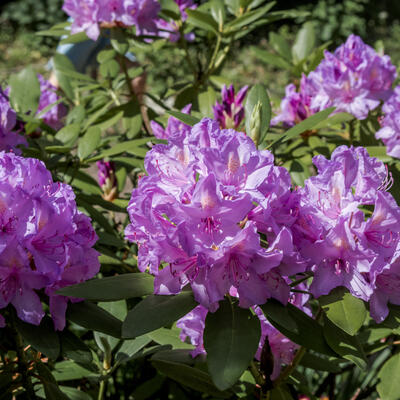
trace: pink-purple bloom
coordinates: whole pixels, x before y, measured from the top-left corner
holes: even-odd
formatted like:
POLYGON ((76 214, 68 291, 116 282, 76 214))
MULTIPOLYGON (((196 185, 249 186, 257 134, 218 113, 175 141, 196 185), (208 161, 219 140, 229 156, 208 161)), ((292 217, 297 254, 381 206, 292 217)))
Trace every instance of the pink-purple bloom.
MULTIPOLYGON (((158 34, 159 37, 163 37, 168 39, 172 42, 176 42, 181 38, 180 29, 180 24, 186 21, 188 16, 186 10, 189 9, 196 9, 197 5, 191 0, 174 0, 179 8, 180 16, 180 21, 175 21, 171 19, 167 21, 161 18, 156 21, 157 27, 159 31, 158 34)), ((184 35, 185 39, 189 41, 193 41, 195 37, 193 33, 191 32, 184 35)))
POLYGON ((281 103, 281 113, 274 119, 273 123, 283 122, 286 126, 291 126, 312 114, 332 106, 336 108, 335 112, 348 112, 358 119, 365 119, 370 111, 376 109, 382 101, 386 101, 392 93, 392 85, 397 75, 395 66, 391 62, 390 57, 386 55, 380 55, 372 48, 364 43, 358 36, 350 35, 344 44, 340 46, 332 53, 325 51, 324 58, 315 70, 310 72, 308 76, 302 78, 298 94, 293 85, 289 85, 286 90, 286 96, 281 103))
POLYGON ((0 235, 0 309, 12 304, 16 310, 18 317, 27 322, 38 325, 45 314, 37 291, 42 290, 49 298, 50 310, 56 330, 64 329, 65 322, 65 312, 69 298, 55 293, 59 288, 86 280, 94 276, 99 271, 98 253, 92 247, 97 239, 88 217, 77 210, 74 193, 69 185, 53 182, 51 175, 42 162, 36 159, 20 157, 12 153, 0 152, 0 224, 2 235, 0 235))
POLYGON ((138 243, 138 266, 141 271, 148 271, 155 276, 155 294, 178 294, 186 285, 190 285, 197 301, 211 311, 217 310, 219 301, 233 288, 238 292, 240 306, 245 307, 264 303, 271 296, 285 303, 289 296, 289 288, 284 276, 304 271, 305 264, 299 261, 297 252, 292 245, 292 235, 288 227, 292 222, 296 202, 292 197, 290 177, 286 169, 274 166, 272 153, 265 151, 258 151, 253 142, 244 133, 233 130, 221 130, 216 122, 209 119, 204 119, 192 128, 173 132, 168 145, 157 145, 146 154, 145 165, 148 174, 139 181, 138 188, 134 189, 128 209, 131 221, 125 231, 127 239, 138 243), (261 243, 258 232, 262 232, 269 243, 261 243))
POLYGON ((397 86, 394 90, 392 95, 384 104, 382 108, 384 115, 383 119, 381 121, 381 128, 375 135, 377 139, 381 139, 386 146, 387 154, 391 156, 396 158, 400 158, 400 86, 397 86))
POLYGON ((51 105, 54 105, 42 115, 40 117, 46 124, 55 130, 60 130, 63 126, 62 119, 66 116, 67 110, 65 106, 61 103, 59 103, 60 97, 56 93, 56 88, 50 82, 46 80, 39 73, 38 77, 40 85, 41 94, 38 107, 37 114, 39 114, 45 109, 51 105))
POLYGON ((299 190, 300 202, 298 217, 292 228, 295 243, 304 259, 309 259, 309 267, 315 276, 309 290, 317 297, 327 294, 335 287, 344 286, 355 296, 365 301, 371 300, 371 315, 378 322, 384 319, 388 312, 387 303, 400 304, 400 300, 393 289, 398 285, 397 265, 400 234, 400 209, 393 197, 388 191, 392 183, 392 178, 382 162, 369 156, 366 150, 361 147, 356 148, 340 146, 333 152, 330 161, 321 155, 313 158, 319 174, 306 180, 304 188, 299 190), (372 214, 367 211, 369 206, 374 208, 372 214))
POLYGON ((74 34, 84 31, 90 39, 97 40, 100 34, 100 28, 102 23, 111 24, 115 24, 123 26, 135 26, 137 35, 157 34, 157 28, 156 21, 160 6, 159 2, 155 0, 64 0, 63 10, 73 19, 71 27, 71 33, 74 34))
POLYGON ((220 128, 234 129, 238 129, 243 120, 245 113, 244 109, 243 102, 246 96, 248 90, 248 86, 245 86, 239 90, 239 92, 235 94, 235 90, 232 84, 228 87, 224 85, 221 93, 222 97, 222 102, 220 103, 217 102, 213 108, 214 114, 214 119, 219 122, 220 128))

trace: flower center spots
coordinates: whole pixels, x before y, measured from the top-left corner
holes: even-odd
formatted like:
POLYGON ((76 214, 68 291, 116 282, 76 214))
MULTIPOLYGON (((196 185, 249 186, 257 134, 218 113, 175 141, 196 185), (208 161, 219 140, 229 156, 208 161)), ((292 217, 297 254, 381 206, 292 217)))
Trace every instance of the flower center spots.
POLYGON ((179 277, 180 284, 186 284, 188 280, 191 282, 195 280, 199 272, 199 268, 197 264, 197 256, 193 256, 186 259, 182 259, 174 261, 174 262, 169 264, 170 270, 173 277, 179 277))
POLYGON ((221 225, 221 221, 219 218, 215 218, 211 216, 211 217, 202 218, 201 220, 202 224, 202 228, 203 232, 207 233, 207 234, 211 235, 215 232, 218 231, 221 225))
POLYGON ((225 279, 227 275, 229 276, 230 280, 232 280, 237 284, 243 279, 248 280, 249 278, 248 267, 241 260, 237 255, 231 255, 227 264, 227 272, 223 275, 223 279, 225 279))
POLYGON ((345 261, 341 259, 337 259, 334 264, 335 272, 336 275, 340 275, 342 272, 349 273, 350 271, 350 265, 349 261, 345 261))

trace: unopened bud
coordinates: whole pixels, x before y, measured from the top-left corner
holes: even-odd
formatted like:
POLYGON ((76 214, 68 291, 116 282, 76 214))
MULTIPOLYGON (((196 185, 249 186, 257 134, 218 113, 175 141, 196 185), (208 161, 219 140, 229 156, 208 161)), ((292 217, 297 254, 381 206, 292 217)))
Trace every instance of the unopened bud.
POLYGON ((98 170, 98 176, 99 184, 103 192, 103 198, 108 201, 112 201, 116 199, 118 195, 118 191, 117 180, 115 173, 115 166, 113 162, 110 162, 102 160, 97 162, 98 170))
POLYGON ((250 130, 249 135, 256 145, 257 146, 260 139, 261 133, 261 109, 262 105, 260 101, 258 101, 253 109, 250 120, 250 130))

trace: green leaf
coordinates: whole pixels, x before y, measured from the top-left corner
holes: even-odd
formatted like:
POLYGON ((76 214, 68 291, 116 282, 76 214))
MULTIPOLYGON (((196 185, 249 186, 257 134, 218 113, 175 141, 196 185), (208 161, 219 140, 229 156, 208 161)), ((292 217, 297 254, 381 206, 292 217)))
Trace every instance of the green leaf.
POLYGON ((205 117, 213 117, 213 106, 215 105, 216 101, 216 94, 213 88, 212 87, 208 87, 207 91, 205 91, 199 94, 198 99, 201 114, 205 117))
POLYGON ((214 20, 210 14, 197 10, 193 10, 189 8, 185 10, 188 15, 187 22, 188 23, 194 26, 211 32, 216 33, 218 32, 218 25, 215 20, 214 20))
POLYGON ((17 329, 24 339, 26 343, 31 345, 38 351, 42 352, 48 357, 52 359, 56 359, 60 352, 60 343, 59 338, 57 334, 54 329, 53 321, 50 318, 46 317, 42 319, 40 326, 37 326, 26 323, 19 319, 16 320, 16 325, 17 329))
POLYGON ((66 395, 67 395, 70 400, 92 400, 92 398, 89 394, 82 391, 78 389, 71 387, 64 386, 60 386, 60 390, 66 395))
POLYGON ((269 127, 271 116, 271 107, 269 98, 266 90, 264 86, 260 84, 256 84, 258 85, 253 86, 247 95, 245 106, 246 126, 246 131, 249 135, 250 131, 250 127, 251 117, 255 105, 259 102, 261 103, 261 122, 260 126, 261 136, 259 141, 261 142, 263 138, 269 127))
POLYGON ((116 360, 121 363, 128 361, 130 358, 136 354, 153 340, 147 335, 143 335, 131 340, 124 340, 122 345, 118 351, 116 355, 116 360))
POLYGON ((101 63, 99 69, 99 70, 102 76, 106 77, 115 78, 118 74, 120 71, 120 66, 116 60, 112 59, 101 63))
POLYGON ((175 327, 171 329, 161 328, 152 332, 149 332, 148 335, 153 341, 161 345, 171 345, 173 349, 194 349, 194 346, 188 343, 182 341, 179 337, 180 331, 178 328, 175 327))
POLYGON ((308 352, 305 353, 300 362, 302 366, 313 369, 317 371, 325 371, 335 373, 341 372, 341 369, 337 362, 332 361, 326 358, 323 358, 314 354, 308 352))
POLYGON ((151 138, 145 138, 143 139, 136 139, 129 141, 124 142, 115 144, 109 149, 102 151, 99 155, 86 160, 89 163, 106 157, 110 157, 124 152, 139 150, 137 149, 144 150, 139 146, 152 140, 151 138))
POLYGON ((291 50, 289 44, 283 36, 274 32, 270 32, 269 36, 269 40, 271 45, 276 52, 287 61, 291 62, 292 57, 291 50))
POLYGON ((300 61, 304 60, 308 55, 310 55, 315 46, 316 34, 314 28, 314 23, 311 21, 307 21, 309 22, 304 23, 302 27, 298 33, 294 44, 292 49, 294 60, 300 61))
POLYGON ((224 1, 222 0, 212 0, 210 3, 210 8, 211 14, 214 19, 217 23, 219 27, 222 27, 225 20, 226 16, 224 1))
POLYGON ((36 365, 40 378, 40 380, 43 386, 45 394, 47 400, 69 400, 67 396, 62 392, 58 386, 57 382, 46 365, 40 362, 36 363, 36 365))
POLYGON ((113 28, 115 29, 111 29, 111 44, 115 51, 119 54, 123 56, 128 52, 129 48, 129 44, 126 36, 122 30, 123 29, 117 28, 118 29, 113 28))
POLYGON ((367 361, 362 347, 357 337, 348 334, 333 323, 325 316, 324 319, 324 335, 330 347, 338 354, 344 358, 351 361, 361 369, 365 369, 367 365, 367 361))
POLYGON ((384 162, 389 162, 393 160, 392 156, 387 155, 387 150, 386 146, 367 146, 366 148, 368 153, 371 157, 375 157, 384 162))
POLYGON ((259 59, 264 62, 268 64, 270 64, 276 67, 281 68, 288 70, 291 69, 291 64, 283 58, 280 56, 266 51, 258 48, 259 47, 251 47, 251 49, 254 55, 259 59))
POLYGON ((235 32, 241 28, 245 26, 250 24, 266 15, 268 12, 277 2, 273 1, 264 6, 255 10, 246 13, 240 16, 234 20, 225 25, 224 33, 228 33, 235 32))
POLYGON ((267 318, 273 320, 292 332, 299 333, 297 324, 293 318, 290 314, 288 308, 283 306, 280 302, 276 300, 271 298, 265 304, 260 306, 267 318))
POLYGON ((67 296, 87 299, 97 301, 115 301, 119 300, 145 296, 153 293, 154 289, 154 279, 151 275, 144 273, 129 273, 126 274, 98 279, 93 279, 85 282, 60 289, 57 293, 67 296))
POLYGON ((190 126, 192 126, 200 122, 200 119, 197 118, 191 115, 182 113, 183 112, 175 111, 167 111, 167 113, 184 123, 190 126))
POLYGON ((84 342, 71 332, 66 329, 59 333, 61 344, 61 353, 63 356, 80 363, 84 364, 91 363, 93 359, 92 354, 88 346, 84 342))
POLYGON ((207 352, 207 360, 208 368, 214 382, 218 389, 223 390, 227 389, 235 384, 252 360, 257 350, 260 339, 260 323, 258 318, 251 314, 250 310, 241 308, 227 300, 220 302, 219 308, 216 312, 207 314, 204 333, 204 346, 207 352))
POLYGON ((101 136, 101 129, 95 126, 91 126, 87 131, 81 139, 79 140, 77 153, 79 158, 83 160, 94 152, 100 144, 101 136))
POLYGON ((80 32, 71 35, 69 31, 69 35, 70 34, 67 38, 61 40, 60 43, 61 44, 73 44, 80 43, 85 41, 90 40, 86 34, 85 32, 80 32))
POLYGON ((281 317, 277 317, 279 311, 275 309, 274 314, 268 314, 268 308, 266 316, 273 326, 274 326, 282 333, 294 342, 300 345, 317 352, 331 356, 336 356, 336 354, 328 345, 324 337, 323 328, 319 323, 296 307, 289 303, 285 306, 277 302, 276 303, 275 307, 281 307, 282 313, 286 313, 285 308, 288 310, 284 321, 281 317), (288 323, 289 317, 293 322, 288 323), (296 327, 294 330, 294 323, 296 327))
POLYGON ((363 301, 354 297, 343 287, 337 287, 328 295, 319 297, 319 301, 327 317, 337 326, 350 335, 355 335, 363 324, 367 315, 367 312, 363 301))
POLYGON ((205 372, 190 366, 183 364, 161 360, 152 360, 152 363, 157 370, 163 374, 176 381, 197 391, 203 392, 217 397, 218 398, 227 398, 231 396, 231 393, 218 390, 213 383, 209 375, 205 372))
POLYGON ((40 95, 40 85, 36 74, 31 67, 27 67, 17 74, 10 75, 10 87, 11 91, 9 96, 12 107, 18 112, 22 114, 30 113, 32 117, 36 112, 38 108, 40 95))
POLYGON ((56 380, 60 382, 63 381, 76 380, 84 378, 91 376, 95 376, 95 373, 77 364, 73 361, 68 360, 66 361, 62 361, 55 364, 55 370, 53 371, 53 375, 56 380))
POLYGON ((85 301, 79 303, 69 304, 67 312, 67 319, 87 329, 102 332, 108 335, 119 338, 121 337, 121 328, 122 324, 120 320, 119 320, 109 313, 96 305, 85 301))
POLYGON ((311 130, 315 127, 321 122, 323 121, 334 111, 335 107, 331 107, 317 113, 302 121, 298 124, 291 128, 282 135, 273 141, 268 147, 270 147, 276 143, 280 141, 285 142, 299 135, 304 132, 311 130))
POLYGON ((124 338, 133 338, 155 330, 170 324, 182 317, 195 308, 197 304, 193 297, 193 293, 189 291, 184 291, 177 295, 150 295, 136 305, 133 309, 129 311, 127 317, 123 323, 122 332, 124 338))
POLYGON ((106 49, 108 50, 103 50, 98 53, 97 56, 97 60, 99 64, 101 64, 105 62, 115 58, 116 56, 116 51, 113 49, 106 49))
POLYGON ((380 381, 377 386, 377 390, 382 400, 398 400, 400 391, 400 353, 397 353, 388 360, 385 363, 381 369, 378 374, 378 378, 380 381))
POLYGON ((79 135, 80 129, 80 124, 76 123, 65 126, 60 130, 59 130, 55 136, 55 138, 67 146, 73 146, 79 135))
POLYGON ((63 54, 59 53, 55 53, 53 57, 53 65, 55 74, 59 85, 62 90, 69 99, 74 99, 74 91, 73 87, 71 83, 71 78, 66 75, 64 71, 71 71, 76 72, 74 66, 67 56, 63 54))

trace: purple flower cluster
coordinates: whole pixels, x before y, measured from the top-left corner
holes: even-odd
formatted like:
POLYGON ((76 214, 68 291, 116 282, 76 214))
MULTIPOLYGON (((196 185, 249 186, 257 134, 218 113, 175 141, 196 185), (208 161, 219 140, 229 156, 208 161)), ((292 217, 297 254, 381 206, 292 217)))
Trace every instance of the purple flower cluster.
POLYGON ((381 124, 382 128, 376 133, 376 138, 381 139, 386 146, 387 150, 387 154, 391 156, 396 158, 400 158, 400 86, 397 86, 394 90, 392 95, 384 104, 382 108, 384 115, 383 119, 381 120, 381 124))
POLYGON ((148 174, 139 181, 138 188, 134 188, 128 209, 131 222, 125 230, 127 239, 138 243, 138 266, 141 271, 148 271, 155 276, 155 294, 178 294, 185 285, 190 285, 197 302, 211 311, 217 310, 219 301, 234 288, 238 294, 240 306, 247 307, 264 303, 271 296, 286 304, 289 296, 288 276, 304 271, 306 265, 293 247, 290 225, 296 220, 297 194, 292 192, 290 176, 285 168, 274 166, 272 153, 265 151, 258 151, 253 142, 243 133, 232 130, 221 130, 216 122, 209 119, 204 119, 192 128, 179 129, 169 136, 169 145, 156 145, 146 154, 145 165, 148 174), (261 242, 259 232, 264 236, 261 242))
MULTIPOLYGON (((256 306, 254 311, 260 321, 261 327, 261 336, 258 349, 255 357, 260 361, 262 350, 267 339, 274 360, 273 369, 270 378, 274 381, 279 375, 281 370, 282 364, 288 365, 292 361, 299 346, 287 338, 269 323, 260 307, 256 306)), ((181 331, 180 338, 184 343, 188 338, 191 344, 196 348, 191 352, 192 358, 200 354, 206 354, 203 341, 203 337, 205 325, 205 321, 208 311, 205 307, 199 305, 193 310, 178 321, 176 325, 181 331)), ((289 301, 309 314, 311 313, 304 306, 308 299, 308 295, 297 293, 291 296, 289 301)))
POLYGON ((348 112, 358 119, 365 119, 370 111, 378 107, 381 101, 387 100, 392 92, 392 85, 396 77, 396 69, 387 55, 380 56, 374 49, 364 43, 358 36, 350 35, 344 44, 338 47, 333 54, 325 50, 324 58, 315 70, 311 72, 307 77, 303 76, 298 94, 292 84, 286 90, 286 95, 281 104, 282 112, 272 121, 275 123, 282 122, 289 127, 311 114, 332 106, 336 107, 336 112, 348 112))
POLYGON ((44 122, 46 124, 55 130, 60 130, 63 126, 62 119, 66 116, 67 110, 63 103, 59 103, 60 97, 56 93, 56 88, 50 82, 46 80, 38 73, 38 79, 39 79, 41 95, 39 100, 39 104, 38 108, 37 113, 44 122), (42 115, 39 114, 44 110, 51 105, 54 105, 42 115))
POLYGON ((222 103, 217 102, 213 108, 214 114, 214 119, 219 122, 221 128, 226 129, 238 129, 243 120, 245 113, 243 105, 244 98, 245 98, 248 90, 248 86, 242 87, 236 95, 233 85, 230 85, 228 89, 224 84, 221 94, 222 94, 222 103))
POLYGON ((11 107, 8 96, 9 92, 9 89, 2 91, 0 87, 0 151, 12 151, 17 154, 21 154, 21 150, 16 146, 27 146, 27 142, 25 138, 21 135, 16 132, 16 123, 17 125, 16 113, 11 107))
POLYGON ((315 156, 313 161, 318 170, 318 175, 305 180, 305 187, 299 190, 300 200, 298 217, 292 228, 294 241, 302 256, 308 260, 309 269, 315 274, 309 290, 317 297, 327 294, 335 287, 344 286, 355 296, 365 301, 370 301, 371 316, 379 323, 388 315, 387 303, 400 304, 399 290, 400 286, 400 209, 392 195, 387 192, 392 183, 392 178, 382 162, 369 156, 364 147, 350 148, 341 145, 332 153, 331 161, 322 156, 315 156))
POLYGON ((135 26, 137 35, 153 34, 157 34, 157 15, 160 9, 160 5, 158 1, 154 0, 64 0, 63 10, 73 19, 71 27, 71 33, 73 34, 84 31, 90 39, 97 40, 100 33, 100 25, 115 24, 123 26, 135 26))
MULTIPOLYGON (((41 290, 49 297, 50 309, 56 330, 62 330, 65 325, 65 313, 69 298, 55 294, 59 288, 84 281, 94 276, 99 271, 98 253, 92 247, 97 239, 88 217, 77 210, 74 194, 70 186, 60 183, 54 183, 50 173, 41 161, 30 158, 23 158, 11 153, 0 152, 0 225, 2 234, 0 236, 0 310, 12 304, 16 310, 19 318, 33 324, 39 324, 44 314, 37 290, 41 290)), ((4 318, 0 316, 0 324, 4 326, 4 318)))
MULTIPOLYGON (((168 21, 160 18, 156 21, 157 27, 159 29, 158 36, 161 37, 168 38, 172 42, 176 42, 181 38, 180 29, 180 24, 186 20, 188 16, 186 12, 187 9, 196 9, 197 5, 191 0, 174 0, 179 8, 180 15, 181 17, 181 21, 177 22, 172 19, 168 21)), ((186 40, 193 41, 195 37, 193 33, 188 33, 184 35, 186 40)))

